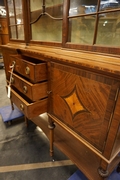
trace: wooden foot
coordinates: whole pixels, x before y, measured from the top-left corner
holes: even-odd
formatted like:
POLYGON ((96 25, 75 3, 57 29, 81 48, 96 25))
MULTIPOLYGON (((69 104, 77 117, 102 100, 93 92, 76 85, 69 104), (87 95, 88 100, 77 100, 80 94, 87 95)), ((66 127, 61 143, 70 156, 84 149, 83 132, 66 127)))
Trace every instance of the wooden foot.
POLYGON ((100 167, 99 169, 98 167, 98 172, 100 176, 105 178, 108 177, 109 173, 108 170, 104 170, 100 167))

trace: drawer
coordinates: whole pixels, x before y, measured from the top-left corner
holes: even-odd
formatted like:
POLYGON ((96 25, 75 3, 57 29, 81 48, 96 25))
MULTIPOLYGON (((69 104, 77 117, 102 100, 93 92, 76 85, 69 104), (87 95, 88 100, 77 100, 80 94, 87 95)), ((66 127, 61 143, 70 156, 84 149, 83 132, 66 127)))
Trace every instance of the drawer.
MULTIPOLYGON (((48 84, 47 82, 43 82, 35 84, 31 84, 33 83, 27 81, 19 76, 13 73, 12 78, 12 83, 11 81, 12 87, 13 88, 15 87, 17 89, 26 96, 33 101, 36 101, 43 98, 47 97, 47 84, 48 84)), ((9 77, 10 79, 10 76, 9 77)), ((9 79, 8 80, 9 82, 9 79)))
POLYGON ((42 81, 47 80, 47 70, 46 63, 43 61, 35 59, 30 57, 19 55, 11 55, 10 58, 10 65, 9 63, 10 67, 13 63, 15 63, 14 70, 14 72, 18 72, 17 73, 22 75, 31 81, 31 82, 36 83, 42 81))
POLYGON ((13 103, 17 106, 28 119, 30 119, 34 117, 36 117, 41 114, 47 112, 47 110, 48 98, 43 99, 33 103, 33 102, 28 101, 22 97, 12 89, 11 92, 11 99, 13 103))

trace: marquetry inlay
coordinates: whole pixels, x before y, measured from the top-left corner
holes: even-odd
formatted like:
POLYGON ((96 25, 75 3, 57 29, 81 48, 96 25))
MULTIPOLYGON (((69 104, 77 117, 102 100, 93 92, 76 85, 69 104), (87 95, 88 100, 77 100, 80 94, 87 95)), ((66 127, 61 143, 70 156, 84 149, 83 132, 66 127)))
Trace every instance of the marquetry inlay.
POLYGON ((83 111, 87 111, 80 100, 77 93, 77 92, 75 87, 72 93, 69 94, 71 95, 67 95, 69 96, 63 98, 67 104, 72 114, 72 116, 74 116, 78 113, 83 111))

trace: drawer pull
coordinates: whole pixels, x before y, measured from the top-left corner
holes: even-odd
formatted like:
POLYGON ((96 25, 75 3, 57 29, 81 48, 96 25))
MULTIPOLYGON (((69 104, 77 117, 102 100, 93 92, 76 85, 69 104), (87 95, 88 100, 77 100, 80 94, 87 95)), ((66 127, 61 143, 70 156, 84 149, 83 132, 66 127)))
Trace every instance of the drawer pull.
POLYGON ((12 76, 11 81, 11 83, 14 84, 15 80, 12 76))
POLYGON ((25 68, 25 72, 27 75, 30 74, 30 69, 31 68, 27 67, 25 68))
POLYGON ((24 105, 22 104, 20 104, 20 108, 23 112, 24 108, 24 105))
POLYGON ((27 86, 23 86, 23 92, 26 93, 27 93, 27 89, 28 91, 27 86))

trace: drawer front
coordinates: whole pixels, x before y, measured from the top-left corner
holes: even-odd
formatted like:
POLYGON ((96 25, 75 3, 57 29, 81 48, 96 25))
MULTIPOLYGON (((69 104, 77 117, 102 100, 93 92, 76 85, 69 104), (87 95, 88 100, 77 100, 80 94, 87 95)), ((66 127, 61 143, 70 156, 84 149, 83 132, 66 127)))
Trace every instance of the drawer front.
POLYGON ((11 90, 11 99, 13 103, 17 106, 28 119, 30 119, 34 117, 36 117, 41 114, 47 112, 47 106, 48 100, 47 98, 33 103, 29 102, 28 102, 24 99, 18 94, 13 90, 11 90))
POLYGON ((46 80, 47 78, 47 72, 46 63, 42 61, 32 58, 23 56, 14 55, 10 57, 10 65, 9 63, 10 67, 13 63, 15 63, 14 70, 14 72, 16 72, 22 75, 28 79, 32 82, 35 83, 46 80))
POLYGON ((11 83, 13 88, 15 87, 17 89, 26 96, 33 101, 36 101, 43 98, 47 97, 47 82, 37 83, 38 84, 33 84, 25 80, 19 76, 13 73, 12 80, 12 82, 11 83))

